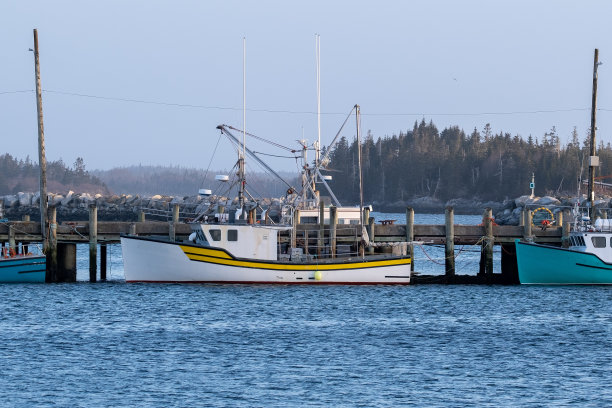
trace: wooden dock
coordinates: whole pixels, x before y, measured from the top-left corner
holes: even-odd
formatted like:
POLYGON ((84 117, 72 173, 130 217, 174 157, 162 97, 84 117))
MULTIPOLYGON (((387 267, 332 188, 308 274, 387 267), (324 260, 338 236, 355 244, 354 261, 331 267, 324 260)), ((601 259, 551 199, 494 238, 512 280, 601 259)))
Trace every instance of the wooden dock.
MULTIPOLYGON (((518 283, 514 243, 515 239, 528 239, 535 242, 562 245, 568 235, 569 225, 559 222, 560 226, 536 228, 532 225, 530 212, 525 212, 523 226, 499 226, 494 224, 490 209, 485 210, 482 225, 460 225, 454 223, 453 208, 446 209, 446 223, 442 225, 414 224, 414 211, 409 208, 406 212, 407 225, 400 225, 391 223, 375 224, 373 218, 369 218, 368 234, 373 243, 393 243, 406 242, 412 255, 416 244, 445 246, 445 274, 441 276, 415 276, 414 283, 518 283), (481 245, 480 277, 455 275, 454 254, 454 245, 481 245), (493 245, 502 246, 502 275, 493 273, 493 245)), ((90 281, 97 281, 98 266, 98 246, 100 249, 100 280, 106 280, 106 245, 120 242, 120 234, 135 234, 141 236, 166 236, 176 240, 186 240, 191 232, 190 226, 179 221, 178 206, 174 210, 173 221, 147 221, 142 214, 139 222, 97 221, 97 208, 91 205, 89 221, 75 221, 56 223, 53 208, 49 212, 49 235, 56 249, 48 258, 57 265, 55 272, 49 277, 48 281, 72 281, 76 279, 76 243, 90 243, 90 281)), ((7 244, 16 250, 27 251, 28 245, 42 241, 41 223, 27 220, 0 223, 0 242, 3 247, 7 244)), ((340 224, 331 227, 327 224, 323 238, 330 242, 334 238, 334 244, 353 244, 361 239, 359 227, 340 224)), ((281 243, 297 239, 306 240, 311 245, 316 246, 320 235, 324 230, 320 224, 299 224, 295 236, 281 236, 281 243)))

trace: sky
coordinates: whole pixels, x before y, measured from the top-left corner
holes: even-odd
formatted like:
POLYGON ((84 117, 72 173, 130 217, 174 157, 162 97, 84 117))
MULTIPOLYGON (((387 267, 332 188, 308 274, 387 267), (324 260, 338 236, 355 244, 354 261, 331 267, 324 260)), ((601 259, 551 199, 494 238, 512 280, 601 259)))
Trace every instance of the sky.
MULTIPOLYGON (((315 33, 321 37, 321 109, 322 145, 329 145, 354 104, 361 106, 363 132, 370 130, 376 139, 411 129, 416 120, 434 121, 439 130, 455 124, 469 133, 490 123, 493 130, 540 138, 554 126, 563 143, 567 141, 575 125, 583 138, 590 124, 594 48, 600 49, 597 122, 599 140, 612 141, 612 37, 609 21, 612 11, 611 1, 455 1, 451 0, 407 1, 238 1, 234 0, 186 1, 25 1, 3 0, 0 5, 0 152, 37 161, 37 132, 32 29, 38 28, 46 151, 48 161, 61 159, 69 165, 81 156, 89 170, 142 164, 221 169, 232 167, 237 155, 215 127, 221 123, 243 128, 243 37, 246 41, 246 131, 294 149, 302 137, 311 143, 317 139, 315 33)), ((267 156, 265 161, 276 169, 290 171, 296 168, 296 159, 267 156)), ((247 138, 248 148, 280 156, 289 153, 247 138)), ((351 119, 342 134, 351 139, 355 136, 355 124, 351 119)))

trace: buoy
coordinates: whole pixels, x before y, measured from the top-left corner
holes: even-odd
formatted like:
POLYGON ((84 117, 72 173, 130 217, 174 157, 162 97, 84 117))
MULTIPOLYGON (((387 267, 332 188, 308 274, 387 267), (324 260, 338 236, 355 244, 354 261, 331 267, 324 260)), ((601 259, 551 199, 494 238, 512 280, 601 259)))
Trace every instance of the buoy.
POLYGON ((322 279, 322 275, 321 271, 317 270, 314 275, 315 280, 320 281, 322 279))

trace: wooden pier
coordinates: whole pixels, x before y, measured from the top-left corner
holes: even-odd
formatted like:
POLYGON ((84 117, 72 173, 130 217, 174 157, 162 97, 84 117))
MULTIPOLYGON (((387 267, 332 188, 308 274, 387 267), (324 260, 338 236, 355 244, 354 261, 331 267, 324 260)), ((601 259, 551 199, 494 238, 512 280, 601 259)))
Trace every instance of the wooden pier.
MULTIPOLYGON (((428 276, 414 275, 413 283, 518 283, 514 243, 515 239, 525 239, 537 242, 562 246, 569 234, 569 224, 563 222, 563 213, 557 216, 557 225, 543 229, 532 226, 530 211, 525 211, 521 226, 496 226, 489 208, 483 213, 483 222, 479 225, 460 225, 454 223, 454 210, 450 206, 446 210, 446 222, 442 225, 414 224, 414 212, 410 207, 406 211, 407 224, 401 225, 391 223, 375 224, 373 218, 368 218, 367 229, 370 240, 375 243, 407 243, 409 253, 414 255, 414 245, 445 245, 444 275, 428 276), (480 270, 477 276, 455 275, 455 245, 479 245, 481 250, 480 270), (501 274, 493 274, 493 248, 496 244, 502 247, 501 274)), ((96 281, 99 273, 101 281, 106 279, 107 252, 106 245, 120 242, 120 234, 134 234, 142 236, 165 236, 175 240, 186 240, 191 232, 190 225, 179 221, 178 206, 173 210, 172 221, 149 221, 141 214, 138 222, 97 221, 97 208, 92 204, 89 209, 89 220, 56 223, 55 208, 49 208, 47 229, 51 243, 48 254, 48 282, 76 281, 76 243, 89 243, 90 282, 96 281), (98 247, 100 251, 100 262, 98 263, 98 247)), ((355 225, 331 224, 324 227, 319 224, 298 224, 296 233, 281 237, 280 242, 290 244, 298 239, 307 246, 321 248, 321 242, 329 242, 328 249, 334 257, 340 244, 354 244, 361 239, 360 230, 355 225)), ((30 244, 43 241, 40 223, 31 221, 27 218, 21 221, 0 222, 0 242, 3 248, 6 244, 18 252, 27 252, 30 244)))

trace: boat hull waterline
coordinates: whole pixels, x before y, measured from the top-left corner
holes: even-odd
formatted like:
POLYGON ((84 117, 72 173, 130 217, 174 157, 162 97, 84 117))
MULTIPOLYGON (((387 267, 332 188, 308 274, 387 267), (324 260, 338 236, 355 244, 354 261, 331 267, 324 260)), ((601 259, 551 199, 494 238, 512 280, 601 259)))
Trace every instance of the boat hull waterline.
POLYGON ((410 284, 410 257, 397 257, 373 260, 339 260, 335 262, 308 263, 265 261, 233 257, 230 253, 220 248, 199 246, 176 242, 164 241, 146 238, 123 236, 121 240, 126 282, 211 283, 251 283, 274 284, 410 284))
POLYGON ((45 283, 46 267, 46 257, 43 255, 31 255, 19 256, 4 258, 0 258, 0 283, 45 283))
POLYGON ((523 242, 516 240, 516 252, 520 284, 562 285, 585 284, 612 284, 612 264, 604 262, 598 256, 591 253, 556 247, 523 242))

